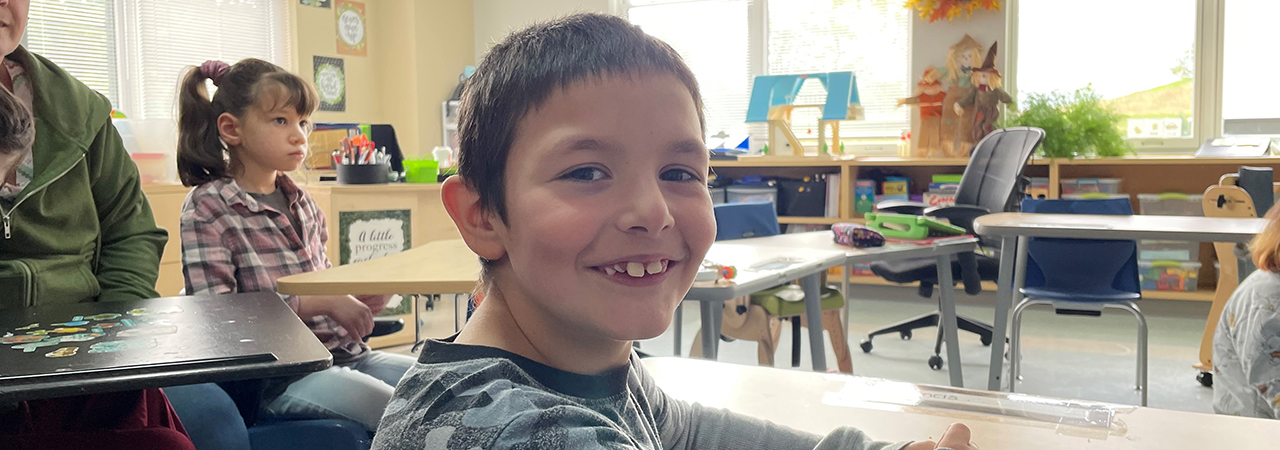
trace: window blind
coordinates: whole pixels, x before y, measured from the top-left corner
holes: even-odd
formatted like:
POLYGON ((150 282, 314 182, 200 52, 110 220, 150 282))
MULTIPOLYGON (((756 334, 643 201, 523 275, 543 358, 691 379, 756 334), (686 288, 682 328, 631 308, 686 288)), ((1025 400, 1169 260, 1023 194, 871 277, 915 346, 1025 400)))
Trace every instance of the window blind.
POLYGON ((47 58, 90 87, 110 99, 113 105, 118 105, 117 64, 115 47, 114 6, 112 0, 32 0, 30 4, 29 19, 24 45, 29 50, 47 58))

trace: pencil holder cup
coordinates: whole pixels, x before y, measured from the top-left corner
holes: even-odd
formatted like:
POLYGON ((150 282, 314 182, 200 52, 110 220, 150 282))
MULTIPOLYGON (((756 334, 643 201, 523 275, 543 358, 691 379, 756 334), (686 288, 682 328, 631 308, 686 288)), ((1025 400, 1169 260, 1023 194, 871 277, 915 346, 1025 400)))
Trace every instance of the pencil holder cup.
POLYGON ((388 175, 390 172, 389 164, 370 164, 366 165, 337 165, 337 180, 339 184, 345 184, 349 185, 358 184, 384 184, 388 183, 388 175))
POLYGON ((404 160, 403 164, 405 171, 405 180, 409 183, 436 183, 438 172, 438 162, 433 160, 404 160))

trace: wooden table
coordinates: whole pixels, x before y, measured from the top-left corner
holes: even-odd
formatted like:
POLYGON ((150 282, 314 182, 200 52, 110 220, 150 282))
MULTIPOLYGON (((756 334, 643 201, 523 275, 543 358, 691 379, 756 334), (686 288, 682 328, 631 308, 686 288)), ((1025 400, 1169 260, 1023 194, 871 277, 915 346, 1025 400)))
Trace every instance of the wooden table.
POLYGON ((5 344, 0 352, 0 404, 17 401, 190 384, 297 375, 327 369, 332 363, 331 355, 293 311, 273 293, 175 297, 134 301, 66 304, 0 311, 0 337, 11 333, 10 340, 43 330, 45 338, 29 351, 20 344, 5 344), (75 353, 64 357, 46 357, 53 351, 75 353))
MULTIPOLYGON (((1046 421, 957 410, 860 401, 855 389, 875 380, 844 375, 825 374, 677 358, 648 358, 642 362, 661 388, 674 398, 718 408, 723 408, 813 433, 825 434, 840 426, 853 426, 864 430, 874 439, 888 441, 935 439, 952 423, 963 422, 972 429, 974 442, 983 450, 1166 449, 1230 449, 1235 450, 1274 449, 1280 432, 1280 421, 1193 413, 1117 405, 1110 428, 1094 428, 1055 425, 1046 421)), ((913 394, 919 399, 919 389, 944 389, 975 396, 998 395, 1014 405, 1049 399, 1021 394, 1005 394, 890 382, 902 395, 895 396, 886 390, 875 392, 882 400, 897 397, 908 405, 913 394)))
POLYGON ((1004 338, 1008 324, 1008 313, 1025 279, 1028 238, 1035 237, 1132 240, 1144 239, 1207 242, 1248 242, 1265 227, 1266 219, 1256 219, 1139 215, 1122 216, 1098 215, 1004 213, 981 216, 975 221, 974 228, 979 235, 1001 237, 1001 252, 994 329, 988 385, 988 390, 1000 390, 1003 371, 1004 338))
POLYGON ((480 262, 461 239, 435 241, 398 253, 362 262, 333 267, 329 269, 282 277, 277 280, 277 292, 289 295, 327 295, 340 292, 355 295, 387 295, 408 293, 430 294, 471 293, 474 289, 480 273, 480 262))
MULTIPOLYGON (((948 372, 952 386, 963 387, 962 368, 959 349, 954 296, 954 285, 950 268, 952 255, 976 250, 978 239, 973 237, 962 237, 921 244, 906 242, 890 243, 882 247, 856 248, 835 244, 831 231, 816 231, 805 233, 788 234, 730 241, 735 244, 777 247, 781 248, 835 251, 846 255, 843 262, 844 270, 843 291, 847 305, 850 297, 849 276, 853 265, 881 261, 921 258, 936 258, 938 266, 940 306, 944 339, 946 343, 948 372)), ((845 307, 844 327, 848 336, 850 309, 845 307)))

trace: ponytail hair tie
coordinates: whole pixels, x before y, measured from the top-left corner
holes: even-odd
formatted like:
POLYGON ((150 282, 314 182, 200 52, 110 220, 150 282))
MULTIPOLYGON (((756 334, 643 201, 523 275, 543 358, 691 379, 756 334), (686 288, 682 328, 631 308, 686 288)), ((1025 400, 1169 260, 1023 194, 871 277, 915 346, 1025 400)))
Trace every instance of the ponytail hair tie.
POLYGON ((225 62, 213 60, 208 60, 200 65, 200 70, 203 75, 212 81, 215 86, 220 86, 223 77, 230 68, 230 66, 225 62))

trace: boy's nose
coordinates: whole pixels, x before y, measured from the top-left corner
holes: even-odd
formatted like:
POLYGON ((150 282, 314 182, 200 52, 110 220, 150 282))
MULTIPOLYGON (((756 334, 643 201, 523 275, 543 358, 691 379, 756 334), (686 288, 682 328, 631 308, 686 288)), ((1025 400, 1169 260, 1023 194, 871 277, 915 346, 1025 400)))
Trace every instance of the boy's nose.
POLYGON ((623 232, 634 233, 657 234, 674 226, 674 221, 660 187, 654 182, 629 190, 628 195, 631 200, 623 205, 626 209, 620 217, 619 225, 623 232))

